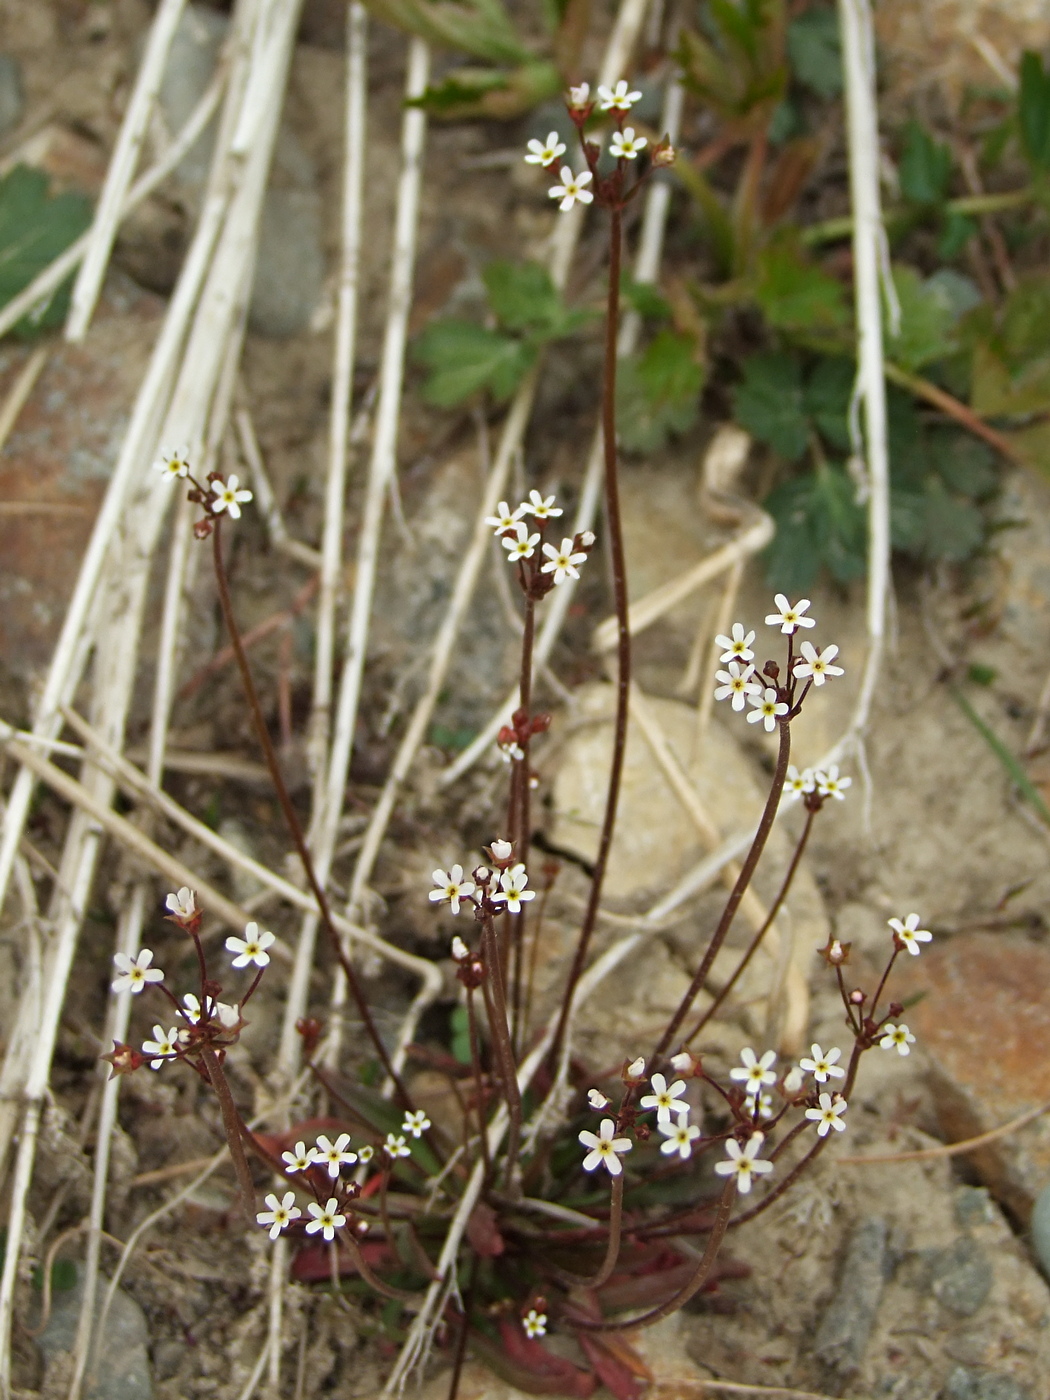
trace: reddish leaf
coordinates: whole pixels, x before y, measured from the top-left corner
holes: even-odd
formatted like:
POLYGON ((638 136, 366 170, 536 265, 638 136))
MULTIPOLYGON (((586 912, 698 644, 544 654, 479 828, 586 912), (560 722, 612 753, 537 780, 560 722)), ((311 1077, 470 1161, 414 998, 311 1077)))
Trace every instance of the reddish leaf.
MULTIPOLYGON (((577 1332, 576 1337, 599 1379, 612 1393, 616 1400, 639 1400, 646 1388, 650 1376, 638 1374, 637 1370, 627 1365, 604 1344, 604 1340, 584 1332, 577 1332)), ((641 1366, 640 1358, 635 1358, 641 1366)))
POLYGON ((504 1380, 529 1394, 563 1396, 575 1400, 589 1400, 597 1387, 596 1376, 547 1351, 539 1342, 526 1337, 519 1323, 502 1318, 499 1323, 500 1342, 476 1331, 470 1333, 471 1346, 475 1354, 504 1380))
MULTIPOLYGON (((330 1279, 332 1273, 330 1247, 326 1244, 310 1244, 302 1248, 294 1258, 291 1269, 292 1276, 299 1281, 314 1282, 330 1279)), ((373 1270, 380 1271, 397 1262, 386 1244, 382 1242, 370 1242, 359 1245, 366 1262, 373 1270)), ((357 1268, 348 1251, 340 1248, 337 1252, 337 1269, 340 1277, 357 1274, 357 1268)))
POLYGON ((495 1211, 486 1203, 480 1200, 475 1206, 468 1220, 466 1230, 467 1238, 477 1254, 485 1258, 494 1258, 499 1256, 505 1251, 505 1243, 499 1231, 495 1211))

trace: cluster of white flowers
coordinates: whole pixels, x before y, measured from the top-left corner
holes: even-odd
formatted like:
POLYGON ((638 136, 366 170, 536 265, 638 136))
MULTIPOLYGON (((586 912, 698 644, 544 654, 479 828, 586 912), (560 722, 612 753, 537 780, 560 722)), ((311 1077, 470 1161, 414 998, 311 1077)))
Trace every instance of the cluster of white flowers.
MULTIPOLYGON (((717 700, 731 699, 734 711, 743 711, 746 702, 754 708, 746 717, 752 723, 762 722, 767 732, 773 732, 779 719, 788 713, 788 704, 778 700, 778 690, 765 684, 754 663, 755 631, 746 631, 742 623, 733 623, 730 635, 717 635, 714 642, 720 651, 719 659, 728 669, 716 672, 717 687, 714 693, 717 700)), ((801 656, 794 665, 792 674, 795 678, 820 687, 830 677, 844 674, 843 668, 832 664, 839 653, 838 645, 830 644, 820 653, 809 641, 802 641, 801 656)), ((766 616, 765 622, 787 636, 798 630, 815 626, 815 619, 805 616, 811 604, 806 598, 793 605, 785 595, 777 594, 774 599, 778 611, 766 616)), ((798 789, 812 792, 812 787, 798 789)))
POLYGON ((823 797, 841 801, 845 801, 845 792, 852 784, 852 779, 847 776, 840 776, 838 766, 833 764, 824 769, 819 768, 815 769, 806 768, 800 771, 793 765, 789 765, 784 787, 784 794, 802 796, 816 791, 823 797))
MULTIPOLYGON (((225 482, 220 477, 211 482, 210 491, 213 498, 209 505, 213 514, 227 513, 232 519, 240 519, 241 505, 253 500, 253 492, 240 487, 240 478, 232 473, 225 482)), ((154 462, 152 467, 167 478, 185 478, 189 476, 190 467, 188 453, 185 447, 162 452, 154 462)))
MULTIPOLYGON (((588 205, 594 201, 594 192, 588 188, 594 181, 590 169, 575 174, 569 165, 561 165, 559 183, 549 189, 549 197, 558 200, 560 212, 569 212, 575 204, 588 205)), ((526 163, 549 169, 566 153, 567 148, 557 131, 550 131, 545 142, 532 138, 527 143, 526 163)), ((627 81, 620 79, 613 88, 599 86, 597 90, 598 107, 603 112, 627 113, 641 97, 640 91, 631 90, 627 81)), ((610 153, 618 160, 634 160, 648 143, 645 137, 636 136, 634 128, 628 127, 614 132, 610 144, 610 153)), ((591 106, 590 84, 584 83, 569 89, 569 106, 578 112, 591 106)))
POLYGON ((643 1110, 656 1110, 658 1131, 667 1139, 661 1145, 661 1154, 672 1155, 677 1152, 681 1160, 686 1160, 691 1156, 693 1144, 701 1135, 700 1127, 689 1122, 690 1106, 683 1098, 686 1088, 685 1081, 680 1079, 668 1084, 665 1076, 655 1072, 650 1079, 653 1092, 639 1099, 639 1107, 643 1110), (678 1121, 672 1122, 672 1113, 678 1121))
MULTIPOLYGON (((538 490, 531 490, 529 501, 520 503, 512 512, 506 501, 500 501, 496 514, 486 518, 486 523, 493 528, 507 552, 509 562, 513 563, 532 558, 541 539, 540 532, 531 532, 524 518, 529 515, 538 522, 556 518, 563 514, 562 508, 556 506, 554 494, 544 497, 538 490)), ((567 578, 579 579, 578 566, 587 560, 586 550, 594 543, 594 534, 588 531, 582 537, 583 549, 578 549, 574 537, 563 538, 559 548, 550 543, 542 543, 542 553, 547 561, 540 566, 540 573, 553 574, 553 585, 561 585, 567 578)))
MULTIPOLYGON (((304 1141, 297 1142, 293 1149, 281 1154, 287 1172, 294 1173, 305 1171, 315 1166, 323 1166, 332 1180, 339 1178, 344 1165, 365 1164, 371 1161, 375 1150, 367 1144, 354 1151, 350 1150, 351 1135, 343 1132, 333 1140, 323 1134, 318 1136, 314 1145, 308 1148, 304 1141)), ((423 1110, 405 1111, 400 1134, 388 1133, 382 1148, 392 1160, 412 1155, 404 1134, 419 1139, 433 1125, 423 1110)))
MULTIPOLYGON (((435 886, 428 894, 429 901, 436 903, 448 903, 454 916, 460 912, 461 901, 475 895, 480 890, 475 881, 465 878, 462 866, 455 864, 447 871, 440 869, 433 870, 432 876, 435 886)), ((500 872, 495 889, 489 897, 492 904, 503 904, 510 913, 519 913, 522 905, 534 899, 537 892, 528 888, 528 875, 524 864, 520 862, 500 872)), ((509 857, 511 849, 509 843, 493 843, 494 853, 498 845, 506 847, 506 855, 496 858, 503 859, 509 857)))

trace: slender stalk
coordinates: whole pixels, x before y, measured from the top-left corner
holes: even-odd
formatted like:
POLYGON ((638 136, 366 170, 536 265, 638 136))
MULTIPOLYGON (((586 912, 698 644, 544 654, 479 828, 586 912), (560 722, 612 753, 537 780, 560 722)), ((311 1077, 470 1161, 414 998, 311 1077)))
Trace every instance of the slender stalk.
POLYGON ((492 1013, 490 1020, 493 1039, 500 1065, 509 1117, 507 1144, 507 1179, 508 1185, 514 1180, 522 1123, 522 1103, 517 1077, 517 1069, 510 1037, 505 990, 493 919, 487 916, 484 923, 483 944, 485 966, 488 973, 486 984, 491 993, 492 1013))
POLYGON ((875 994, 872 1000, 870 1013, 872 1020, 877 1020, 877 1006, 896 960, 900 952, 900 948, 896 945, 885 969, 875 994))
POLYGON ((420 1295, 409 1291, 399 1289, 385 1282, 378 1277, 367 1263, 361 1250, 350 1229, 345 1229, 340 1238, 347 1248, 360 1275, 375 1291, 388 1298, 396 1301, 413 1303, 419 1301, 420 1295))
POLYGON ((468 987, 466 998, 473 1074, 475 1090, 475 1102, 479 1136, 484 1164, 486 1182, 492 1179, 492 1168, 485 1122, 484 1089, 476 1008, 474 1002, 474 987, 468 987))
POLYGON ((683 999, 664 1032, 653 1054, 654 1061, 663 1056, 671 1044, 703 984, 728 933, 742 898, 751 881, 773 826, 781 798, 790 757, 790 724, 782 719, 779 723, 780 739, 776 770, 758 828, 712 939, 683 999))
POLYGON ((906 389, 916 397, 924 400, 954 419, 962 426, 988 444, 1010 462, 1023 465, 1025 461, 1024 453, 1003 434, 988 424, 965 404, 929 380, 909 372, 889 361, 885 361, 883 367, 886 378, 906 389))
POLYGON ((351 961, 343 949, 341 940, 332 922, 326 895, 318 880, 304 835, 285 783, 262 710, 234 614, 221 547, 221 516, 213 521, 213 559, 220 604, 257 735, 288 829, 320 911, 321 917, 345 976, 367 1033, 404 1107, 411 1111, 411 1101, 382 1041, 351 961))
POLYGON ((685 1037, 684 1045, 689 1046, 723 1004, 746 969, 776 917, 790 888, 802 858, 812 827, 816 811, 812 808, 808 813, 804 828, 778 894, 765 920, 754 936, 746 952, 731 976, 711 1005, 701 1016, 690 1034, 685 1037))
POLYGON ((603 1262, 596 1274, 592 1276, 580 1276, 565 1270, 558 1270, 559 1277, 570 1286, 591 1289, 600 1288, 610 1277, 618 1260, 620 1249, 624 1184, 624 1175, 622 1171, 619 1176, 611 1178, 610 1212, 608 1238, 606 1252, 603 1262))
POLYGON ((574 991, 581 976, 594 930, 614 831, 626 746, 631 672, 631 649, 628 615, 627 575, 620 508, 616 435, 616 386, 622 227, 622 212, 615 208, 610 211, 610 244, 603 383, 602 420, 605 508, 617 628, 617 687, 613 751, 602 827, 589 896, 571 969, 567 980, 549 1057, 551 1065, 558 1066, 574 991))
POLYGON ((234 1102, 230 1088, 215 1052, 209 1048, 204 1048, 201 1053, 211 1084, 219 1103, 227 1142, 242 1196, 242 1205, 246 1216, 251 1223, 254 1215, 255 1197, 254 1185, 241 1138, 242 1120, 234 1102))

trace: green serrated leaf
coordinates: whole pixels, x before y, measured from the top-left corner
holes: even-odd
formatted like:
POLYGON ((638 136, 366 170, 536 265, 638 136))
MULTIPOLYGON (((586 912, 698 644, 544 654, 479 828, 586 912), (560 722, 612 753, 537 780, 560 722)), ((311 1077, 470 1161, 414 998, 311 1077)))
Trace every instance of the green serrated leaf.
POLYGON ((985 501, 995 492, 999 480, 992 448, 969 434, 946 428, 935 428, 926 433, 928 460, 943 483, 951 490, 973 501, 985 501))
POLYGON ((804 393, 805 407, 822 436, 831 447, 843 452, 849 452, 851 445, 848 417, 855 379, 855 367, 852 361, 839 357, 820 357, 807 380, 804 393))
POLYGON ((691 336, 666 328, 659 333, 640 355, 632 356, 621 364, 617 387, 617 421, 620 438, 626 449, 651 452, 662 445, 670 435, 688 430, 698 418, 700 394, 704 380, 704 366, 698 362, 696 341, 691 336))
POLYGON ((790 21, 787 32, 787 50, 794 78, 818 97, 828 100, 841 92, 843 84, 841 56, 841 44, 837 16, 833 9, 810 9, 790 21))
POLYGON ((973 504, 950 493, 939 479, 931 476, 927 481, 924 530, 923 553, 927 558, 958 562, 968 559, 981 547, 985 536, 985 522, 980 510, 973 504))
POLYGON ((786 482, 775 488, 763 504, 775 521, 776 531, 773 539, 765 552, 766 578, 770 586, 793 596, 807 592, 820 570, 809 507, 811 477, 786 482))
POLYGON ((900 333, 893 336, 888 323, 886 329, 886 344, 887 356, 906 370, 914 371, 953 352, 957 345, 955 331, 961 315, 952 285, 937 276, 924 280, 913 267, 898 264, 893 267, 893 278, 900 307, 900 333))
POLYGON ((1031 51, 1025 51, 1021 61, 1017 111, 1022 151, 1034 169, 1041 172, 1050 171, 1050 73, 1045 70, 1039 55, 1031 51))
POLYGON ((498 402, 509 398, 537 358, 535 348, 514 337, 468 322, 445 320, 431 323, 418 339, 415 349, 415 358, 432 371, 422 390, 425 400, 438 407, 451 407, 463 402, 479 391, 487 389, 498 402))
POLYGON ((905 128, 904 144, 899 166, 900 187, 903 198, 913 204, 923 207, 939 206, 947 197, 953 157, 948 146, 938 142, 917 122, 909 121, 905 128))
POLYGON ((482 274, 492 308, 503 327, 513 330, 542 329, 557 334, 570 317, 546 269, 535 263, 518 263, 506 260, 494 260, 487 265, 482 274))
MULTIPOLYGON (((91 202, 84 196, 70 191, 50 198, 48 177, 41 171, 19 164, 0 180, 0 306, 5 305, 29 285, 36 276, 85 231, 91 221, 91 202)), ((66 283, 15 326, 14 334, 26 338, 60 323, 66 315, 73 274, 66 283)))
POLYGON ((780 486, 764 502, 777 523, 777 533, 767 553, 767 578, 772 585, 790 593, 808 589, 822 564, 838 582, 846 583, 863 576, 866 569, 866 512, 856 501, 856 489, 841 467, 823 463, 817 470, 780 486))
POLYGON ((800 251, 792 244, 779 243, 764 250, 758 261, 758 279, 755 297, 766 319, 773 328, 789 331, 830 330, 840 328, 848 322, 848 313, 843 285, 819 268, 805 262, 800 251))
POLYGON ((734 390, 734 414, 738 423, 789 461, 797 460, 805 453, 809 440, 809 423, 805 408, 801 371, 797 358, 773 351, 752 356, 743 363, 743 380, 734 390))
POLYGON ((952 210, 944 219, 938 239, 937 248, 938 257, 945 261, 951 261, 957 258, 977 231, 978 225, 974 219, 952 210))

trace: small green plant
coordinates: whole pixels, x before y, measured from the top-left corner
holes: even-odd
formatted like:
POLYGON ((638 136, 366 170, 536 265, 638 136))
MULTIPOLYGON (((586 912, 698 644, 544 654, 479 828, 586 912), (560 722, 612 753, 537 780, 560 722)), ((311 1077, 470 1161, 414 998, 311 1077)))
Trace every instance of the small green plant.
MULTIPOLYGON (((17 164, 0 181, 0 306, 4 306, 23 290, 88 227, 91 221, 91 203, 87 196, 71 191, 51 196, 48 177, 42 171, 17 164)), ((14 327, 14 333, 21 338, 29 338, 62 322, 67 312, 73 274, 67 281, 14 327)))

